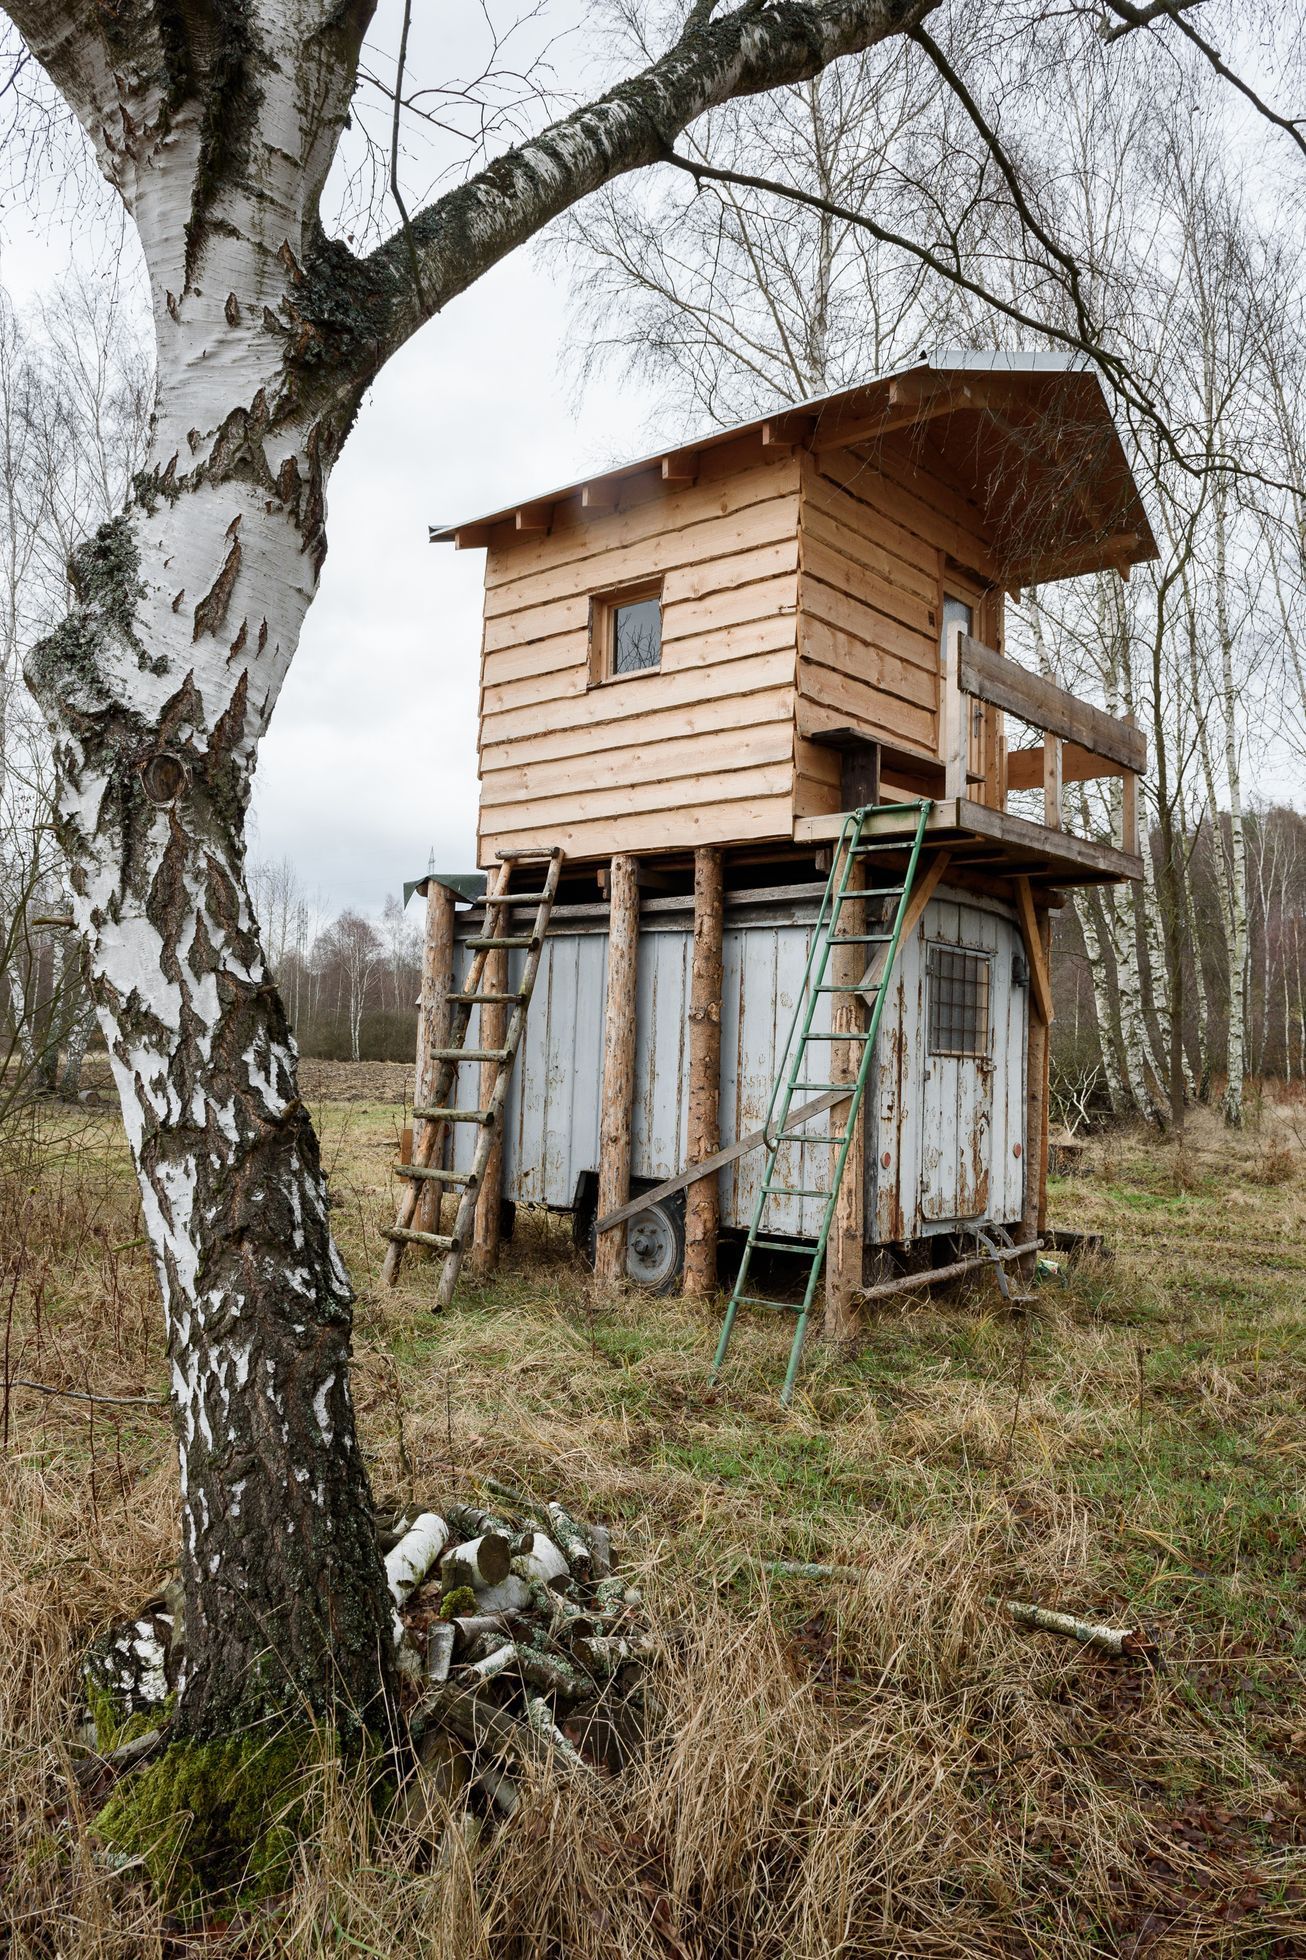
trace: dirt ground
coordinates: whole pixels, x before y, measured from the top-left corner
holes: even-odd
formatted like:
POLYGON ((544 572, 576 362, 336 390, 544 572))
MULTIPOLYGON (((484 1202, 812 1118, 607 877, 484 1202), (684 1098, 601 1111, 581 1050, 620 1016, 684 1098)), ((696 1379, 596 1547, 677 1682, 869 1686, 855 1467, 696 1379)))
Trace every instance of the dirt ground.
POLYGON ((0 1952, 71 1960, 163 1954, 654 1956, 674 1960, 825 1960, 825 1956, 1306 1955, 1306 1517, 1306 1104, 1268 1100, 1240 1136, 1198 1110, 1180 1148, 1134 1131, 1093 1140, 1076 1175, 1053 1181, 1053 1219, 1104 1234, 1110 1254, 1043 1281, 1033 1310, 1012 1317, 987 1282, 869 1316, 855 1356, 812 1345, 792 1414, 777 1409, 788 1329, 744 1323, 719 1391, 706 1384, 720 1308, 597 1293, 559 1221, 524 1215, 498 1274, 464 1282, 449 1314, 432 1314, 433 1266, 413 1257, 393 1293, 377 1283, 411 1072, 396 1065, 314 1064, 304 1071, 331 1181, 336 1229, 358 1290, 355 1383, 361 1433, 379 1497, 435 1501, 478 1492, 485 1472, 609 1521, 661 1637, 663 1724, 643 1763, 594 1787, 543 1782, 516 1820, 450 1868, 420 1831, 326 1798, 291 1891, 272 1908, 183 1936, 133 1880, 105 1872, 69 1773, 78 1657, 97 1628, 142 1602, 172 1569, 176 1464, 163 1407, 110 1409, 35 1394, 17 1381, 161 1397, 167 1380, 158 1309, 120 1129, 111 1109, 51 1114, 37 1160, 11 1164, 0 1183, 7 1310, 0 1493, 0 1952), (1013 1625, 1002 1603, 1013 1597, 1148 1631, 1158 1663, 1113 1659, 1013 1625), (767 1576, 775 1558, 847 1564, 858 1576, 829 1582, 767 1576))

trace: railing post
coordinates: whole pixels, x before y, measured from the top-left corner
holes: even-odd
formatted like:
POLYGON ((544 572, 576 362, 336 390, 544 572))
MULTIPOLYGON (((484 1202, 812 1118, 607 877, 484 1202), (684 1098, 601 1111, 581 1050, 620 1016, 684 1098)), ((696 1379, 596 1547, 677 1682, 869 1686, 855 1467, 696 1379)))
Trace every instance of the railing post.
MULTIPOLYGON (((1122 834, 1121 849, 1136 856, 1139 849, 1138 801, 1138 776, 1131 770, 1125 769, 1122 780, 1122 834)), ((1130 726, 1134 726, 1134 716, 1131 712, 1122 719, 1130 726)))
POLYGON ((969 758, 969 727, 960 685, 960 645, 965 628, 959 622, 948 629, 943 673, 941 677, 941 746, 945 769, 945 798, 965 800, 968 790, 969 758))
POLYGON ((1043 786, 1044 790, 1044 822, 1046 827, 1058 830, 1063 828, 1062 805, 1062 754, 1061 737, 1051 732, 1044 732, 1043 786))

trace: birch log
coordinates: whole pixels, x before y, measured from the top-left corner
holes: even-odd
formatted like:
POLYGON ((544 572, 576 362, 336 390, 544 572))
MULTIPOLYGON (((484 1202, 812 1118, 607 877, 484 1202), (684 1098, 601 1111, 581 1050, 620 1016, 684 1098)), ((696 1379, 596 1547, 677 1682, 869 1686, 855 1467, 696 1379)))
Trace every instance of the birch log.
MULTIPOLYGON (((723 856, 716 847, 701 847, 695 854, 694 928, 689 1015, 689 1089, 687 1167, 702 1162, 720 1150, 720 1075, 723 968, 723 856)), ((687 1297, 704 1299, 716 1292, 719 1215, 719 1176, 711 1173, 696 1180, 686 1191, 686 1235, 683 1290, 687 1297)))
MULTIPOLYGON (((417 1057, 413 1100, 416 1107, 430 1103, 438 1064, 433 1058, 433 1051, 448 1044, 450 1029, 450 993, 453 983, 455 897, 451 889, 432 877, 427 880, 424 947, 418 1024, 417 1057)), ((423 1179, 413 1225, 418 1231, 440 1232, 441 1194, 438 1179, 423 1179)), ((413 1129, 414 1161, 421 1162, 419 1146, 426 1124, 415 1118, 413 1129)), ((429 1162, 439 1166, 440 1152, 438 1142, 429 1162)))
POLYGON ((448 1524, 435 1513, 427 1512, 422 1514, 386 1556, 384 1562, 386 1578, 394 1604, 401 1605, 422 1581, 445 1547, 450 1536, 448 1524))
MULTIPOLYGON (((599 1144, 598 1217, 624 1204, 629 1194, 636 1038, 639 908, 637 870, 635 858, 623 854, 612 859, 610 870, 610 911, 599 1144)), ((610 1286, 624 1276, 626 1261, 626 1228, 623 1224, 598 1237, 595 1250, 595 1277, 610 1286)))

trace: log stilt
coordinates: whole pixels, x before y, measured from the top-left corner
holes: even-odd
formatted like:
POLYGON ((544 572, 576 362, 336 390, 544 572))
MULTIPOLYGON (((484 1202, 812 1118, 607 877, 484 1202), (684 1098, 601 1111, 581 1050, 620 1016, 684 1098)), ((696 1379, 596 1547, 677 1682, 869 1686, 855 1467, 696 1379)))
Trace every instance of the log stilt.
MULTIPOLYGON (((723 854, 718 847, 700 847, 695 854, 694 929, 689 1016, 689 1088, 687 1166, 698 1165, 720 1149, 720 1074, 723 967, 723 854)), ((710 1298, 716 1291, 719 1218, 719 1177, 714 1174, 699 1178, 686 1190, 684 1294, 692 1298, 710 1298)))
MULTIPOLYGON (((414 1103, 420 1107, 431 1102, 437 1064, 433 1058, 434 1051, 448 1044, 451 1012, 449 998, 453 983, 455 892, 432 877, 427 880, 424 948, 418 1026, 414 1103)), ((418 1199, 414 1228, 438 1235, 441 1228, 441 1189, 437 1180, 426 1181, 418 1199)), ((421 1136, 427 1125, 416 1119, 413 1126, 412 1149, 420 1154, 421 1136)))
MULTIPOLYGON (((636 860, 627 854, 612 858, 610 877, 610 910, 599 1145, 598 1215, 602 1216, 625 1202, 629 1194, 635 1059, 639 898, 636 860)), ((599 1280, 613 1285, 625 1274, 626 1230, 624 1224, 598 1237, 594 1269, 599 1280)))
MULTIPOLYGON (((1025 1164, 1025 1183, 1021 1238, 1026 1240, 1041 1236, 1046 1228, 1046 1184, 1049 1123, 1050 1029, 1042 1011, 1038 990, 1031 986, 1029 994, 1025 1133, 1023 1145, 1025 1164)), ((1045 973, 1051 974, 1051 919, 1048 910, 1039 912, 1037 928, 1045 973)), ((1027 1266, 1032 1273, 1033 1256, 1027 1266)))
MULTIPOLYGON (((500 1124, 478 1191, 469 1259, 472 1273, 483 1276, 496 1268, 500 1254, 503 1174, 502 1128, 500 1124)), ((477 1046, 483 1050, 503 1050, 507 1035, 507 1006, 499 1003, 483 1003, 479 1008, 477 1046)), ((508 985, 508 956, 506 951, 488 951, 481 983, 486 992, 506 993, 508 985)), ((479 1108, 488 1108, 500 1075, 499 1064, 492 1061, 479 1064, 479 1108)))
MULTIPOLYGON (((865 1189, 864 1148, 866 1097, 863 1102, 846 1162, 828 1240, 825 1279, 825 1335, 832 1343, 855 1339, 861 1327, 860 1291, 863 1283, 865 1189)), ((831 1029, 849 1033, 866 1031, 869 1019, 864 998, 858 993, 833 993, 831 1029)), ((830 965, 830 979, 838 985, 854 985, 866 968, 865 946, 858 944, 833 950, 830 965)), ((831 1083, 854 1082, 861 1062, 861 1042, 831 1043, 831 1083)), ((846 934, 865 933, 866 903, 852 902, 843 904, 835 931, 846 934)), ((848 890, 860 889, 865 883, 865 860, 857 857, 849 869, 848 890)), ((832 1145, 832 1163, 838 1149, 832 1145)))

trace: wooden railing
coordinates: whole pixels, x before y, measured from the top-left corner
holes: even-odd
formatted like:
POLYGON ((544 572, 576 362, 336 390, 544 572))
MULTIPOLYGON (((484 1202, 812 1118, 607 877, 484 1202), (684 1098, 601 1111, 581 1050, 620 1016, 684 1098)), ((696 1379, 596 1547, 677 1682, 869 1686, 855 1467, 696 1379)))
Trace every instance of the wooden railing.
POLYGON ((1007 791, 1043 788, 1045 825, 1063 829, 1062 794, 1064 782, 1118 776, 1122 778, 1122 849, 1134 855, 1138 850, 1137 780, 1147 766, 1147 742, 1130 718, 1116 718, 995 653, 957 627, 949 633, 943 688, 942 741, 946 797, 966 798, 973 780, 970 751, 973 715, 967 703, 982 702, 1010 713, 1043 732, 1042 745, 1006 751, 1001 775, 999 802, 1004 804, 1007 791))

